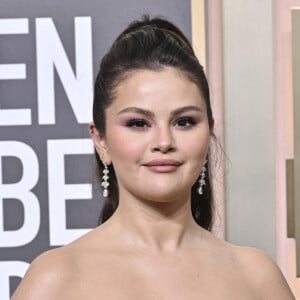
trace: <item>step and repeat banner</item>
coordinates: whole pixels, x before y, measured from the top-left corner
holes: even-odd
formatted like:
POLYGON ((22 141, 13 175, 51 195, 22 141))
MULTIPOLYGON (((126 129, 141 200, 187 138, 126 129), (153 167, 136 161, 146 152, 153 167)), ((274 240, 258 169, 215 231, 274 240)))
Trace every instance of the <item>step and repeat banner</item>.
POLYGON ((101 206, 101 195, 94 175, 95 167, 93 156, 94 148, 88 134, 88 124, 91 120, 93 92, 93 81, 97 72, 100 60, 118 34, 129 22, 145 13, 164 16, 175 22, 190 38, 191 34, 191 24, 190 1, 175 0, 142 0, 110 1, 98 0, 76 1, 1 0, 0 5, 0 299, 8 300, 23 276, 32 260, 41 253, 49 249, 65 245, 96 226, 101 206))

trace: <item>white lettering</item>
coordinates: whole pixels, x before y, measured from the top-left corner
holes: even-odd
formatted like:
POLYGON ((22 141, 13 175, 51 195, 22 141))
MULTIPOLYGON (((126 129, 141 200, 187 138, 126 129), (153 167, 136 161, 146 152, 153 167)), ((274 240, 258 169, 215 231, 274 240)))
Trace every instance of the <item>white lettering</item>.
MULTIPOLYGON (((0 126, 25 125, 31 125, 31 113, 30 109, 0 109, 0 126)), ((29 26, 28 19, 21 18, 19 19, 0 19, 0 35, 11 34, 29 34, 29 26)), ((0 64, 0 80, 22 79, 26 78, 26 64, 0 64)))
POLYGON ((0 283, 1 299, 4 300, 9 300, 10 298, 10 294, 9 277, 18 277, 23 278, 29 266, 29 264, 21 261, 3 261, 1 262, 0 263, 0 283))
POLYGON ((0 171, 2 170, 2 157, 8 156, 13 157, 17 157, 22 162, 23 170, 22 178, 16 183, 3 184, 2 172, 0 172, 0 247, 14 247, 26 245, 32 241, 38 233, 40 222, 40 208, 38 199, 30 190, 37 184, 39 176, 39 168, 37 156, 31 147, 21 142, 13 141, 0 141, 0 171), (18 199, 22 203, 24 210, 24 222, 21 228, 16 230, 4 231, 4 218, 3 203, 4 199, 18 199))
POLYGON ((10 34, 28 34, 29 32, 29 26, 28 19, 26 18, 8 18, 10 19, 1 18, 0 21, 0 33, 1 35, 10 34))
POLYGON ((49 202, 49 217, 50 239, 50 246, 58 246, 63 245, 72 241, 88 231, 87 229, 66 229, 66 219, 67 213, 65 204, 66 200, 91 199, 92 197, 92 189, 91 184, 65 184, 65 169, 64 156, 74 154, 92 154, 94 149, 92 141, 89 139, 74 139, 70 140, 48 140, 47 148, 48 152, 48 158, 49 202))
POLYGON ((75 17, 75 37, 76 77, 74 74, 61 41, 54 24, 51 18, 36 18, 36 25, 37 62, 38 93, 38 114, 39 124, 55 124, 54 68, 55 67, 65 90, 78 123, 87 123, 91 120, 92 102, 93 93, 92 88, 93 79, 92 62, 92 46, 91 17, 75 17))

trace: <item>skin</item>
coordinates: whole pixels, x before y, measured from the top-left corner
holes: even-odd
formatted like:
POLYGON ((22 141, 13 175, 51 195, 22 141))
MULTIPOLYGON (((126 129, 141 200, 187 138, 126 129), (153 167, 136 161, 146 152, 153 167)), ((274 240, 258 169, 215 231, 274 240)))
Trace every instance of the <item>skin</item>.
POLYGON ((118 179, 120 195, 120 204, 114 215, 105 223, 69 245, 44 253, 33 262, 12 300, 85 299, 131 299, 158 300, 163 299, 258 300, 295 299, 281 273, 273 261, 264 254, 255 249, 234 246, 217 238, 197 225, 193 220, 190 207, 190 188, 196 180, 205 161, 211 132, 208 125, 205 103, 197 86, 177 70, 170 68, 155 72, 147 70, 134 72, 116 87, 116 98, 107 110, 107 131, 105 135, 100 134, 93 124, 90 125, 90 133, 99 154, 107 164, 113 163, 118 179), (167 166, 150 162, 165 159, 176 161, 178 165, 167 166))

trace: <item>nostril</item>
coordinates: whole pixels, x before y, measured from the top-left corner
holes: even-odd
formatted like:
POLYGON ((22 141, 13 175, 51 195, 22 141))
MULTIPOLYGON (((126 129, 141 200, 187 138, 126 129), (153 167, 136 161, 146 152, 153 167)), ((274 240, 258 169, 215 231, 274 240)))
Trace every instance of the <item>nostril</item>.
POLYGON ((158 126, 154 136, 153 137, 153 146, 152 151, 158 151, 162 153, 167 153, 174 150, 175 148, 175 142, 173 138, 172 133, 168 125, 163 124, 165 125, 159 126, 158 126))
POLYGON ((171 144, 165 145, 159 144, 161 145, 155 145, 157 146, 153 147, 152 151, 154 152, 158 152, 165 153, 171 152, 175 150, 175 147, 171 144))

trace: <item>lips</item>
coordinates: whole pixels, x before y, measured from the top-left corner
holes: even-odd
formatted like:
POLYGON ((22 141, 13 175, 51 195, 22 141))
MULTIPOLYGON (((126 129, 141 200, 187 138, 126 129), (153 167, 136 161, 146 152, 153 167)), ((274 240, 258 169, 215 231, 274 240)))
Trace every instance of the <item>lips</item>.
POLYGON ((166 173, 175 171, 182 163, 176 160, 169 159, 166 159, 162 160, 153 160, 143 165, 145 166, 150 170, 154 172, 162 173, 166 173))

